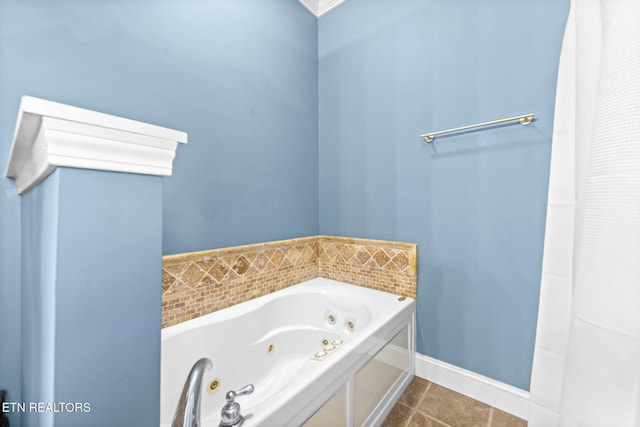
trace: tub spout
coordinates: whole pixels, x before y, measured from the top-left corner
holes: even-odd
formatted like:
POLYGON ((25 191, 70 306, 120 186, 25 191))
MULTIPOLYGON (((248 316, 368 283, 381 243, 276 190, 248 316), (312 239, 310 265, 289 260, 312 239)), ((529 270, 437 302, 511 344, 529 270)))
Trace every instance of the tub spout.
POLYGON ((200 396, 202 380, 204 372, 207 371, 213 367, 211 360, 207 358, 200 358, 193 366, 185 382, 176 410, 171 427, 200 427, 200 396))

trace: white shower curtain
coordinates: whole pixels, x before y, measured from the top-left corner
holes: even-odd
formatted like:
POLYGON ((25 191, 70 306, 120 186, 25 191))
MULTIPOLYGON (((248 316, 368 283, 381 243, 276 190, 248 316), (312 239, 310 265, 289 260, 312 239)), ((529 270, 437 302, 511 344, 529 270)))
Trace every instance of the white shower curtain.
POLYGON ((530 397, 529 425, 535 427, 569 426, 622 427, 640 427, 640 0, 572 0, 561 56, 557 91, 540 302, 530 397))

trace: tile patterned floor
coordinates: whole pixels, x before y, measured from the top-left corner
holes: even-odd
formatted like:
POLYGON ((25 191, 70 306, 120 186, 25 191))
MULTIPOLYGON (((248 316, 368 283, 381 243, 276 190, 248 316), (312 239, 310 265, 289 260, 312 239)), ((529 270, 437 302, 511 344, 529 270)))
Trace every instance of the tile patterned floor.
POLYGON ((382 427, 526 427, 526 421, 455 392, 415 376, 411 383, 382 425, 382 427))

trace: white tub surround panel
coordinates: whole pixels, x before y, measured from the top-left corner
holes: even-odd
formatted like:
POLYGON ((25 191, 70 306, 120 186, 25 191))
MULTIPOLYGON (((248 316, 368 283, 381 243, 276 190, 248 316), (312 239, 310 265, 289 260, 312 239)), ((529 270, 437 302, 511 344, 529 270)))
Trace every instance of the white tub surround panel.
POLYGON ((187 133, 89 110, 24 95, 21 100, 13 142, 5 176, 15 178, 18 193, 22 194, 46 178, 59 166, 163 176, 172 175, 172 164, 178 144, 187 143, 187 133))

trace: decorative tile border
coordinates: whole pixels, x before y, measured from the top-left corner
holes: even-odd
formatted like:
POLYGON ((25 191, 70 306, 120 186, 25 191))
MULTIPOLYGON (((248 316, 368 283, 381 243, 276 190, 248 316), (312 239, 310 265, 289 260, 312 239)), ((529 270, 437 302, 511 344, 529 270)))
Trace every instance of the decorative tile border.
POLYGON ((415 298, 416 292, 416 244, 326 236, 313 236, 302 238, 167 256, 163 257, 162 292, 162 326, 166 327, 264 295, 319 276, 415 298))
POLYGON ((163 257, 162 292, 163 328, 267 294, 310 279, 317 277, 317 271, 319 247, 317 237, 312 237, 249 245, 167 256, 163 257))
POLYGON ((417 245, 409 243, 327 236, 319 236, 320 253, 319 258, 319 276, 413 298, 416 298, 417 276, 417 245))

